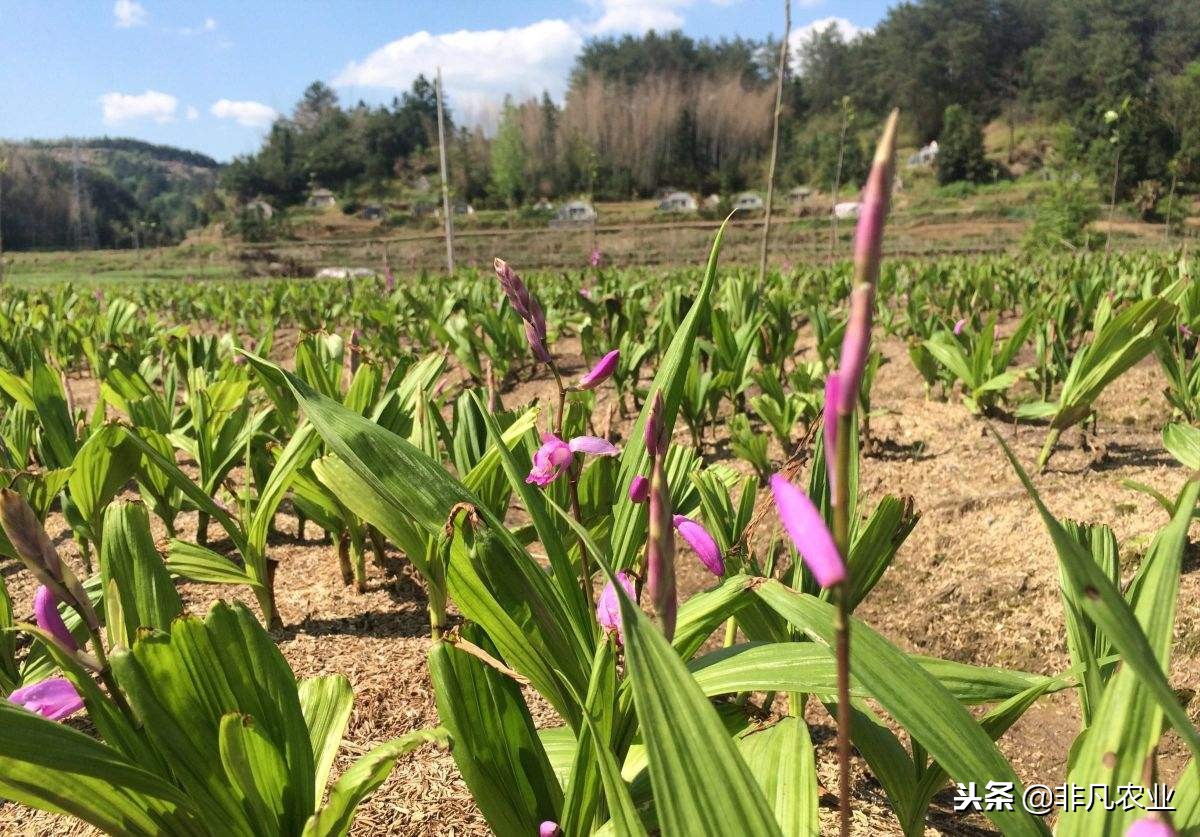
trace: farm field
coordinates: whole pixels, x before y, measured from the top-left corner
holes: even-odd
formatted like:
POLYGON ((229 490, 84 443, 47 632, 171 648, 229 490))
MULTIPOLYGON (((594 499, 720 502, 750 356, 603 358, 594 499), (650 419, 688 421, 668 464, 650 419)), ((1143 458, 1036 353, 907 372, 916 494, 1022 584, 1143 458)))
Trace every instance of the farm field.
MULTIPOLYGON (((683 528, 674 539, 680 609, 675 640, 738 741, 765 743, 804 716, 816 759, 797 779, 793 801, 822 833, 838 829, 837 723, 816 697, 788 699, 787 691, 832 689, 831 672, 810 668, 823 647, 754 603, 761 588, 817 603, 820 589, 780 530, 767 477, 778 470, 832 513, 821 416, 847 322, 850 264, 771 271, 760 291, 754 271, 718 262, 709 269, 587 269, 564 273, 467 272, 438 284, 406 276, 337 281, 9 283, 4 297, 3 432, 7 493, 3 574, 13 620, 45 619, 11 503, 30 508, 78 579, 114 577, 129 563, 160 586, 171 573, 180 599, 107 588, 124 603, 114 611, 98 583, 85 586, 108 621, 132 610, 151 625, 164 610, 203 616, 218 599, 242 601, 251 624, 260 616, 297 678, 345 675, 355 698, 331 777, 390 740, 454 725, 456 751, 414 739, 358 809, 351 834, 489 833, 504 816, 479 773, 464 778, 460 758, 489 759, 464 707, 439 689, 482 689, 510 719, 524 717, 540 731, 545 764, 566 782, 573 748, 562 732, 563 697, 525 655, 551 652, 503 632, 508 620, 553 634, 553 625, 521 599, 506 574, 571 601, 581 590, 561 580, 582 571, 570 517, 580 520, 606 564, 624 553, 641 586, 648 583, 630 478, 659 392, 677 412, 661 460, 674 508, 711 532, 708 542, 683 528), (597 455, 556 467, 536 438, 549 430, 597 455), (490 559, 476 532, 503 525, 515 552, 490 559), (395 470, 397 450, 420 478, 395 470)), ((1066 257, 885 258, 878 284, 876 333, 860 396, 851 569, 861 575, 854 614, 888 641, 890 666, 930 657, 939 711, 1007 712, 996 755, 1018 781, 1053 786, 1075 777, 1066 757, 1087 717, 1082 679, 1080 632, 1101 643, 1094 626, 1062 608, 1061 555, 999 442, 1009 444, 1056 518, 1112 527, 1112 551, 1107 528, 1084 534, 1117 592, 1153 567, 1167 579, 1158 603, 1179 602, 1173 621, 1152 624, 1189 719, 1197 665, 1194 558, 1175 498, 1200 463, 1195 355, 1200 306, 1186 253, 1163 250, 1066 257)), ((851 833, 1013 834, 1011 823, 953 812, 952 792, 935 779, 920 805, 878 777, 886 763, 866 739, 854 741, 851 833)), ((904 742, 930 734, 885 679, 865 690, 862 705, 904 742)), ((18 686, 49 674, 44 640, 25 636, 4 649, 0 670, 18 686)), ((1188 744, 1171 730, 1155 746, 1156 776, 1187 788, 1188 744)), ((58 816, 4 803, 2 833, 58 833, 69 826, 58 816)), ((598 650, 619 680, 636 681, 634 651, 588 618, 598 650)), ((647 794, 633 751, 626 760, 629 793, 647 794)), ((129 639, 114 631, 108 640, 126 677, 129 639)), ((65 609, 74 642, 101 641, 65 609)), ((96 735, 97 723, 76 715, 64 724, 96 735)), ((1108 668, 1109 687, 1144 688, 1108 668)), ((601 595, 604 576, 593 566, 589 597, 601 595)), ((646 588, 640 605, 662 619, 646 588)))

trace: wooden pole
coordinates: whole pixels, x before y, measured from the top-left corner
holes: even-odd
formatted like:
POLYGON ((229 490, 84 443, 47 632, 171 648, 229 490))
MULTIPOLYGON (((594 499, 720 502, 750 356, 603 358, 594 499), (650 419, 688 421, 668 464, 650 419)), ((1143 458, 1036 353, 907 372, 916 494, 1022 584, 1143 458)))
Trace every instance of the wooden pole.
POLYGON ((791 0, 785 0, 785 31, 781 42, 773 120, 773 134, 768 175, 766 204, 760 252, 759 278, 758 282, 760 291, 765 284, 768 257, 772 215, 775 175, 776 170, 783 88, 786 71, 791 19, 791 0))
POLYGON ((438 66, 436 80, 436 94, 441 175, 447 270, 449 275, 453 276, 455 269, 453 234, 453 222, 449 194, 448 173, 443 108, 442 77, 438 66))

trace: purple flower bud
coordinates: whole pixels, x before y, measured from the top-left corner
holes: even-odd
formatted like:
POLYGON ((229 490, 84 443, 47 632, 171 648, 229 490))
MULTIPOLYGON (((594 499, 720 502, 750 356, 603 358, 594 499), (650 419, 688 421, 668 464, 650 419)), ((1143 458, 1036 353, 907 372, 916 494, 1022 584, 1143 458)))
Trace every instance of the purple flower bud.
POLYGON ((620 353, 619 349, 614 349, 603 356, 579 382, 577 388, 583 390, 591 390, 610 377, 616 369, 620 353))
POLYGON ((653 458, 666 453, 667 442, 665 431, 665 420, 663 415, 665 408, 661 392, 656 392, 652 406, 644 427, 644 443, 648 454, 653 458))
POLYGON ((895 146, 899 111, 893 110, 889 117, 877 146, 869 175, 861 197, 859 218, 857 222, 854 246, 854 257, 856 281, 874 284, 878 276, 884 227, 889 208, 890 196, 894 174, 895 146))
POLYGON ((673 519, 670 494, 665 468, 665 456, 654 456, 649 501, 649 518, 646 572, 646 588, 650 597, 653 618, 669 641, 673 637, 677 613, 677 597, 674 558, 675 549, 673 519))
POLYGON ((838 373, 834 371, 827 374, 825 381, 825 398, 823 410, 823 431, 824 453, 827 477, 831 495, 835 492, 836 468, 837 428, 838 421, 837 410, 840 388, 840 379, 838 373))
POLYGON ((781 475, 777 474, 771 477, 770 482, 776 507, 783 526, 816 580, 823 587, 827 588, 845 581, 846 568, 832 537, 819 512, 807 495, 781 475))
POLYGON ((539 827, 539 837, 562 837, 563 834, 562 830, 556 822, 552 821, 543 821, 539 827))
POLYGON ((682 515, 673 515, 673 527, 697 555, 701 562, 708 570, 718 577, 724 575, 724 561, 718 544, 708 531, 700 524, 682 515))
POLYGON ((953 333, 957 336, 961 334, 965 327, 967 322, 965 318, 962 318, 957 321, 953 327, 953 333))
POLYGON ((646 477, 639 474, 634 477, 630 484, 628 493, 630 500, 636 503, 641 503, 646 502, 649 496, 650 486, 650 482, 646 477))
POLYGON ((524 325, 525 335, 532 352, 536 359, 543 363, 549 364, 551 361, 551 357, 545 345, 543 336, 539 335, 533 323, 527 320, 524 325))
POLYGON ((600 249, 598 246, 593 248, 590 255, 589 260, 590 265, 592 268, 596 268, 600 267, 602 260, 602 254, 600 249))
POLYGON ((591 301, 593 296, 592 290, 586 287, 582 287, 578 289, 578 293, 581 298, 585 300, 591 301))
POLYGON ((874 287, 869 284, 860 284, 851 292, 849 321, 845 329, 838 369, 839 379, 839 390, 837 408, 839 415, 850 415, 855 409, 863 374, 869 354, 874 304, 874 287))
POLYGON ((838 410, 842 416, 853 412, 869 352, 874 303, 874 286, 878 277, 884 228, 888 211, 894 171, 894 158, 898 112, 892 111, 877 147, 869 176, 862 195, 860 212, 855 235, 854 259, 855 265, 855 286, 851 295, 849 321, 844 334, 839 367, 841 385, 838 410))
POLYGON ((395 278, 390 266, 385 264, 384 288, 386 293, 391 294, 395 288, 395 278))
POLYGON ((71 633, 65 625, 58 608, 58 600, 48 587, 41 585, 36 591, 34 601, 34 609, 35 621, 40 628, 53 636, 61 646, 72 653, 78 650, 78 645, 71 633))
POLYGON ((54 721, 62 720, 83 707, 83 701, 73 685, 63 677, 53 677, 15 690, 7 697, 10 702, 54 721))
POLYGON ((620 452, 616 446, 604 439, 592 436, 579 436, 570 440, 568 447, 574 453, 581 453, 596 456, 618 456, 620 452))
POLYGON ((361 363, 361 332, 357 327, 352 330, 350 341, 349 369, 352 376, 356 373, 361 363))
POLYGON ((511 306, 521 318, 528 322, 532 321, 531 304, 531 298, 527 288, 510 266, 502 259, 496 258, 493 263, 502 289, 508 298, 511 306))
MULTIPOLYGON (((602 591, 597 601, 596 612, 598 624, 607 632, 615 634, 618 645, 623 645, 623 632, 619 599, 613 584, 609 582, 602 591)), ((637 601, 633 577, 624 571, 616 573, 616 578, 632 600, 637 601)))
POLYGON ((1166 822, 1158 818, 1144 817, 1130 824, 1125 833, 1125 837, 1175 837, 1176 831, 1166 822))

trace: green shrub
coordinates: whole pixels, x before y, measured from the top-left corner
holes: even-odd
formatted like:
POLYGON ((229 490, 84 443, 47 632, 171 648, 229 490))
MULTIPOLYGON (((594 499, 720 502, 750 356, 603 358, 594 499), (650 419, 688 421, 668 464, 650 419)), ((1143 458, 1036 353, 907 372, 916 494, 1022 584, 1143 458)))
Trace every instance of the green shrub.
POLYGON ((959 105, 951 105, 946 108, 943 120, 943 127, 939 142, 937 160, 937 175, 939 184, 943 185, 960 181, 983 182, 993 180, 995 175, 994 166, 985 158, 982 129, 973 116, 959 105))
POLYGON ((1099 207, 1094 195, 1077 172, 1062 172, 1055 176, 1041 193, 1035 206, 1034 223, 1024 241, 1025 248, 1029 250, 1057 249, 1064 246, 1076 249, 1089 246, 1091 237, 1087 226, 1098 217, 1099 207))

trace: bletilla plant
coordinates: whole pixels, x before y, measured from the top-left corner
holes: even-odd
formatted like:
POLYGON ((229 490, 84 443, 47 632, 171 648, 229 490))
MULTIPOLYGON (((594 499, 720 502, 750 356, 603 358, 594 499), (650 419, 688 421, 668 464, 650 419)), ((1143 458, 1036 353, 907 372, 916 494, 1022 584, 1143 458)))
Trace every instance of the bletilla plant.
POLYGON ((0 796, 31 806, 71 815, 109 833, 127 835, 346 835, 358 804, 385 779, 400 756, 425 742, 445 743, 442 729, 418 731, 373 748, 326 788, 353 706, 350 682, 338 674, 297 680, 269 635, 245 606, 216 603, 204 619, 187 615, 152 540, 147 513, 139 504, 113 503, 104 515, 100 566, 104 618, 92 607, 89 595, 75 583, 30 508, 8 490, 0 499, 4 530, 30 568, 44 583, 35 596, 36 625, 15 625, 36 642, 21 672, 27 682, 0 701, 0 796), (85 654, 59 610, 60 596, 74 609, 91 645, 85 654), (97 737, 55 723, 85 708, 97 737))

